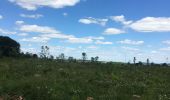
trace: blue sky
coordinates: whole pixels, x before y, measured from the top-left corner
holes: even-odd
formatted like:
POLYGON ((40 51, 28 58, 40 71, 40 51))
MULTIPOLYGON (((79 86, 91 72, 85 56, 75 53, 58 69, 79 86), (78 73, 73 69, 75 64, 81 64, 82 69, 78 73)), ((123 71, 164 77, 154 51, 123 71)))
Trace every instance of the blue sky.
POLYGON ((26 52, 39 53, 41 45, 48 45, 50 48, 50 54, 57 56, 61 53, 64 53, 68 56, 72 56, 77 58, 81 58, 81 53, 86 52, 89 59, 93 56, 100 56, 99 60, 110 61, 121 61, 125 62, 132 61, 133 57, 136 56, 138 61, 143 61, 145 62, 148 57, 152 62, 160 63, 161 62, 168 62, 168 58, 170 58, 170 12, 169 0, 112 0, 0 0, 0 35, 9 36, 14 39, 21 43, 21 51, 26 52))

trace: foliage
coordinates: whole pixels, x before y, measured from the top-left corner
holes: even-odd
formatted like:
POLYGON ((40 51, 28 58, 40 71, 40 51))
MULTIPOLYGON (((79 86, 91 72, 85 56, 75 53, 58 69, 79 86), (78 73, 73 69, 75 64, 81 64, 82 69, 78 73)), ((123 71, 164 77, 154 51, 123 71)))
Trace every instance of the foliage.
POLYGON ((4 36, 0 36, 0 56, 9 56, 7 57, 11 56, 15 56, 19 55, 20 51, 20 44, 14 40, 8 37, 4 36))

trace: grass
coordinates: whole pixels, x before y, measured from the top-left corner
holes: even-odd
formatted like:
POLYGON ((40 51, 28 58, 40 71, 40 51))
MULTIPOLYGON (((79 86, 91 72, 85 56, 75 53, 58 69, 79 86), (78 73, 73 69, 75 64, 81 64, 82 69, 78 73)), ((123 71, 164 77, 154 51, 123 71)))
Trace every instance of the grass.
POLYGON ((18 59, 10 58, 0 58, 0 97, 6 100, 11 100, 16 96, 21 96, 27 100, 88 100, 104 100, 170 100, 170 67, 152 66, 136 66, 132 65, 112 64, 106 64, 84 63, 60 63, 55 61, 47 60, 19 58, 18 59))

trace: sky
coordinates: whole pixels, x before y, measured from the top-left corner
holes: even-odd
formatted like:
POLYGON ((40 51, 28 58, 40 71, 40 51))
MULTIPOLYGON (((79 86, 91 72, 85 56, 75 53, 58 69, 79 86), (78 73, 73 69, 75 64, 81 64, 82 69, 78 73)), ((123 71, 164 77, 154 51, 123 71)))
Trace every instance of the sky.
POLYGON ((0 35, 4 36, 8 36, 18 41, 21 45, 21 51, 24 52, 36 53, 39 54, 42 46, 47 45, 50 49, 50 54, 56 56, 62 53, 64 53, 67 57, 72 56, 80 60, 82 52, 86 52, 89 60, 92 57, 99 56, 99 60, 104 61, 128 62, 132 62, 134 57, 136 57, 137 61, 141 61, 146 62, 146 59, 149 58, 150 62, 161 63, 169 63, 170 53, 170 5, 169 7, 170 1, 168 0, 0 0, 0 35))

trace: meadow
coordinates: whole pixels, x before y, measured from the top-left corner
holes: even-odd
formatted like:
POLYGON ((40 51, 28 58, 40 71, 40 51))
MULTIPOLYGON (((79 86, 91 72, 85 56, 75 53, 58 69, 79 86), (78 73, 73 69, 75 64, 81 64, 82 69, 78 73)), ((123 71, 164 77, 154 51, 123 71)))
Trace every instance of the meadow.
POLYGON ((170 67, 162 66, 159 65, 149 66, 144 65, 138 66, 132 64, 110 63, 93 63, 71 62, 58 62, 54 60, 48 60, 29 58, 0 58, 0 100, 22 100, 15 98, 21 97, 25 100, 170 100, 170 67))

